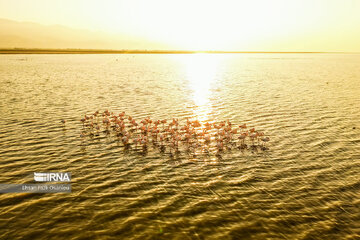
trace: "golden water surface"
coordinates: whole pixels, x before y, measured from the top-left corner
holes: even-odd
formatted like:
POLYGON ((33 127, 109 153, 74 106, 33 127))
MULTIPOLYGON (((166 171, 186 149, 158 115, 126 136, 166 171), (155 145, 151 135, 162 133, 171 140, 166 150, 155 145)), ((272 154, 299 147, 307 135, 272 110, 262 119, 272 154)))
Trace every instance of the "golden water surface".
POLYGON ((0 193, 0 239, 250 239, 360 239, 360 55, 352 54, 205 54, 163 55, 140 54, 136 55, 0 55, 0 183, 33 183, 32 172, 72 172, 72 193, 35 194, 25 193, 0 193), (145 154, 127 150, 111 135, 102 135, 91 138, 81 138, 82 125, 79 118, 105 108, 118 113, 124 111, 139 120, 148 117, 156 119, 189 117, 202 121, 222 121, 228 119, 236 125, 245 123, 266 133, 270 138, 267 151, 250 151, 228 150, 219 156, 199 154, 193 157, 183 153, 174 157, 151 149, 145 154), (65 126, 60 122, 61 118, 66 120, 65 126))

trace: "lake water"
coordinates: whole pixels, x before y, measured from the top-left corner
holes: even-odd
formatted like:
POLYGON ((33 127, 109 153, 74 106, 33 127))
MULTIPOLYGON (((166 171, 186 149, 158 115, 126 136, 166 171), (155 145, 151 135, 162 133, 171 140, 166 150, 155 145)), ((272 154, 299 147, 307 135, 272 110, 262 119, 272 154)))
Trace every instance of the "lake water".
POLYGON ((0 193, 0 239, 225 239, 360 239, 360 54, 223 54, 139 55, 0 55, 0 183, 33 183, 33 172, 72 172, 72 193, 37 194, 33 193, 0 193), (245 123, 264 132, 271 140, 266 151, 241 151, 237 149, 224 151, 221 155, 191 155, 184 153, 174 156, 151 149, 145 154, 126 149, 111 134, 87 138, 80 137, 82 130, 80 118, 97 110, 107 109, 117 113, 124 111, 139 120, 144 118, 165 119, 190 117, 203 121, 222 121, 228 119, 236 125, 245 123), (60 119, 67 119, 64 127, 60 119))

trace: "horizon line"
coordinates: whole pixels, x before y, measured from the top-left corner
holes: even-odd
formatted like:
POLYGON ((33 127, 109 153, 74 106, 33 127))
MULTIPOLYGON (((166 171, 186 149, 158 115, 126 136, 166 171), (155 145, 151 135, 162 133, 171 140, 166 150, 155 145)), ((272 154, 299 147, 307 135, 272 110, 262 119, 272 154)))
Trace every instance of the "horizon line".
POLYGON ((0 54, 185 54, 208 53, 226 54, 229 53, 262 53, 295 54, 310 54, 308 53, 317 54, 325 53, 334 54, 358 54, 359 52, 330 51, 235 51, 213 50, 164 50, 132 49, 123 49, 119 50, 111 49, 94 49, 72 48, 18 48, 0 48, 0 54))

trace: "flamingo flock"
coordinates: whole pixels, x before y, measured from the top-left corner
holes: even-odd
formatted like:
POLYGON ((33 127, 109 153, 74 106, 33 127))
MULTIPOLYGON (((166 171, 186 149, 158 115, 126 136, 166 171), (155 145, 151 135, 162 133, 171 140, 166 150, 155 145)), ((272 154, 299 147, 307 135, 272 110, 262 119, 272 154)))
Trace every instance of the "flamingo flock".
MULTIPOLYGON (((82 125, 81 138, 98 136, 102 133, 114 135, 126 148, 143 149, 145 152, 150 147, 157 149, 161 152, 168 152, 172 154, 180 153, 183 150, 193 154, 200 153, 210 154, 212 152, 219 154, 228 150, 234 149, 238 149, 242 150, 247 149, 258 150, 256 149, 266 150, 268 149, 266 145, 271 139, 262 132, 254 129, 256 128, 248 128, 246 124, 237 125, 233 124, 230 120, 218 122, 202 122, 188 118, 182 121, 174 118, 170 120, 165 119, 161 120, 155 120, 148 117, 139 121, 135 120, 132 116, 123 112, 117 114, 106 110, 101 113, 97 111, 89 115, 85 114, 80 120, 82 125)), ((61 121, 64 125, 66 121, 61 121)))

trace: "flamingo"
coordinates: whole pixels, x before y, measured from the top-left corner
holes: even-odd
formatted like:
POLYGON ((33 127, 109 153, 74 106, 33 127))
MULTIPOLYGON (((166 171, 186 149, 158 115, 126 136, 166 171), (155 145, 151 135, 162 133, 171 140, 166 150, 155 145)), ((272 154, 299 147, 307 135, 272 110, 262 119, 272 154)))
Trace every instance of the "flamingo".
POLYGON ((211 138, 210 135, 206 135, 204 138, 206 142, 210 142, 211 138))
POLYGON ((263 138, 264 134, 263 132, 257 132, 258 140, 258 145, 261 138, 262 136, 263 138))
POLYGON ((110 123, 110 121, 108 117, 106 117, 103 119, 103 123, 107 125, 111 124, 110 123))
POLYGON ((83 124, 83 128, 85 125, 85 118, 81 118, 80 120, 83 124))
POLYGON ((222 141, 218 141, 217 144, 218 151, 223 151, 223 142, 222 141))
POLYGON ((257 138, 257 133, 256 132, 252 132, 251 131, 250 136, 252 143, 253 147, 254 145, 255 138, 257 138))
POLYGON ((245 140, 248 134, 246 133, 241 133, 239 137, 238 137, 241 142, 241 146, 245 146, 245 140))
POLYGON ((242 132, 247 128, 246 124, 241 124, 243 125, 239 125, 240 131, 241 132, 242 132))
MULTIPOLYGON (((109 134, 112 130, 127 147, 134 143, 135 147, 139 144, 146 148, 149 142, 153 142, 153 146, 160 147, 160 151, 164 150, 166 145, 171 150, 179 151, 179 145, 184 144, 188 150, 195 153, 199 149, 203 152, 210 151, 204 149, 210 148, 212 139, 215 139, 216 145, 219 153, 225 149, 230 149, 233 144, 237 145, 233 140, 236 136, 239 140, 240 148, 246 147, 245 140, 249 135, 253 145, 255 148, 255 140, 262 149, 266 149, 265 145, 271 139, 268 137, 264 137, 265 133, 257 131, 253 128, 246 130, 246 124, 238 125, 239 128, 232 128, 233 124, 229 119, 225 121, 208 123, 208 121, 202 123, 198 120, 191 120, 187 117, 185 123, 181 124, 177 118, 172 118, 166 126, 167 120, 155 120, 147 117, 139 121, 141 124, 140 126, 132 116, 123 112, 117 115, 106 109, 102 114, 102 121, 107 130, 103 131, 109 134), (162 123, 162 128, 158 126, 162 123), (211 132, 212 128, 216 131, 211 132)), ((87 136, 91 137, 94 136, 93 130, 98 137, 100 127, 98 115, 99 110, 89 116, 86 114, 80 120, 83 124, 84 130, 81 135, 82 139, 87 136)), ((61 123, 66 124, 64 118, 61 123)))
POLYGON ((266 143, 270 141, 270 138, 268 137, 264 137, 260 139, 263 141, 263 149, 266 149, 266 143))

